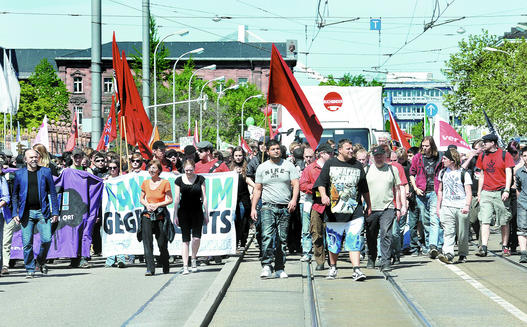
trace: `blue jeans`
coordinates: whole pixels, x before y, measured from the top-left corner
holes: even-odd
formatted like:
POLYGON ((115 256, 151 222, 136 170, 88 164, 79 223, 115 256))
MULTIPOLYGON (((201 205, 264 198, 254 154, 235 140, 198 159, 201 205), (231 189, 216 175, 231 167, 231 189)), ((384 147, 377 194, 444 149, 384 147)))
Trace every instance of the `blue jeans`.
POLYGON ((401 250, 403 243, 403 233, 404 227, 406 223, 407 218, 407 214, 403 216, 402 215, 399 221, 395 219, 393 223, 392 232, 392 241, 391 245, 392 253, 392 257, 394 257, 398 258, 400 255, 401 250))
POLYGON ((419 213, 422 218, 422 221, 425 233, 425 243, 426 249, 429 249, 431 245, 435 246, 440 249, 443 244, 443 231, 440 225, 440 221, 437 215, 436 207, 437 205, 437 197, 436 192, 432 191, 426 193, 422 196, 416 196, 417 206, 419 213))
POLYGON ((105 264, 107 266, 113 266, 113 265, 118 263, 119 262, 125 263, 125 255, 123 254, 119 254, 121 255, 118 255, 107 257, 105 264))
POLYGON ((263 204, 261 210, 261 221, 262 243, 262 255, 261 262, 262 266, 268 265, 271 266, 274 260, 276 271, 284 269, 286 260, 286 249, 288 229, 290 213, 288 211, 287 206, 283 207, 275 206, 276 205, 263 204))
POLYGON ((412 253, 420 251, 420 247, 421 245, 418 234, 418 222, 420 217, 419 210, 416 206, 413 210, 409 208, 408 211, 407 216, 409 228, 410 236, 410 250, 412 253))
POLYGON ((27 272, 35 272, 35 259, 33 249, 33 236, 35 225, 40 235, 40 249, 36 260, 39 265, 44 264, 51 244, 51 224, 50 219, 45 219, 45 218, 40 210, 29 210, 29 219, 21 223, 24 260, 25 267, 27 272))
POLYGON ((312 247, 312 236, 310 230, 311 204, 300 203, 299 206, 301 216, 302 220, 302 247, 303 255, 307 255, 307 256, 311 257, 312 247), (308 211, 303 211, 307 206, 308 211))

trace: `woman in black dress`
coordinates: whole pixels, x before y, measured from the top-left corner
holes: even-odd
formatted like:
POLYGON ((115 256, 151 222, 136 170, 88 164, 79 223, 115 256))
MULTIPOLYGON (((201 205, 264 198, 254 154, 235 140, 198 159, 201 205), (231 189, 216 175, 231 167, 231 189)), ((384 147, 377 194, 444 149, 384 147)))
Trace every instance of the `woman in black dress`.
POLYGON ((207 201, 205 187, 205 177, 195 174, 195 163, 191 160, 186 160, 183 164, 184 174, 178 177, 175 181, 174 204, 174 223, 181 228, 183 246, 182 250, 183 268, 182 274, 189 274, 188 266, 189 248, 192 234, 192 245, 191 264, 192 272, 197 272, 197 267, 196 256, 199 249, 203 223, 208 225, 207 201))

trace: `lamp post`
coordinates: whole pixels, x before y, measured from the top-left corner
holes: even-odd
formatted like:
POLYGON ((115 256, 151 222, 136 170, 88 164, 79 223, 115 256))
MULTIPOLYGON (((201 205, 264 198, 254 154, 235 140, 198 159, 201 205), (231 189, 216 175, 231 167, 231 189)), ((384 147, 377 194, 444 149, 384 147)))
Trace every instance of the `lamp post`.
POLYGON ((166 35, 164 38, 159 41, 155 48, 153 56, 154 61, 154 114, 154 124, 157 125, 157 108, 155 105, 157 105, 157 83, 156 56, 159 46, 163 41, 169 37, 174 35, 178 35, 183 36, 188 34, 190 32, 187 30, 184 30, 166 35))
POLYGON ((245 103, 251 99, 256 98, 262 98, 263 95, 262 94, 259 94, 248 97, 244 102, 243 101, 241 112, 241 134, 240 134, 243 139, 244 135, 243 137, 244 128, 244 107, 245 103))
MULTIPOLYGON (((189 80, 188 93, 189 100, 191 96, 191 83, 192 79, 197 72, 201 70, 207 69, 210 70, 214 70, 216 69, 216 65, 215 64, 207 66, 198 69, 192 74, 189 80)), ((191 105, 189 101, 188 106, 188 128, 190 128, 191 121, 190 117, 191 105)))
POLYGON ((200 101, 200 128, 199 135, 202 135, 202 114, 203 106, 206 101, 203 97, 203 92, 205 87, 210 83, 216 81, 224 81, 225 77, 223 76, 221 76, 214 79, 210 80, 205 83, 201 89, 199 99, 202 99, 202 101, 200 101))
POLYGON ((222 84, 220 84, 220 90, 218 94, 216 105, 217 116, 216 129, 217 129, 216 136, 216 148, 219 149, 219 101, 221 97, 226 91, 235 89, 239 88, 239 85, 237 84, 234 85, 225 89, 226 90, 222 90, 222 84))
POLYGON ((203 53, 204 49, 205 48, 198 48, 184 53, 177 58, 173 66, 172 72, 173 78, 173 87, 172 98, 173 102, 172 115, 172 130, 173 128, 172 137, 174 143, 175 141, 175 117, 176 113, 175 108, 176 110, 175 99, 175 77, 176 71, 175 71, 177 64, 180 59, 186 55, 191 54, 199 54, 203 53))

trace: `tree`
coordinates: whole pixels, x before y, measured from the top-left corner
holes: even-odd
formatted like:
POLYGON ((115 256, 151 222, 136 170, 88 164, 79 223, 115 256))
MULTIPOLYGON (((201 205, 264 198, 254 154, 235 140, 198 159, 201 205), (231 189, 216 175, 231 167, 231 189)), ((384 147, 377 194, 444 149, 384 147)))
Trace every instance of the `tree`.
POLYGON ((384 86, 383 83, 378 81, 374 79, 368 82, 365 77, 361 74, 353 76, 349 73, 345 73, 342 78, 340 78, 337 82, 332 74, 327 76, 328 81, 319 83, 320 86, 326 85, 333 86, 384 86))
POLYGON ((30 128, 35 127, 39 127, 45 115, 50 119, 59 120, 69 120, 71 115, 68 109, 69 94, 65 84, 56 74, 53 67, 46 59, 42 59, 39 64, 35 67, 35 72, 29 77, 28 81, 21 81, 21 93, 19 109, 16 115, 16 118, 22 126, 30 128))
POLYGON ((486 126, 483 111, 484 109, 500 135, 505 139, 513 136, 527 133, 527 121, 518 118, 527 115, 527 90, 524 86, 527 80, 527 44, 524 39, 517 42, 505 42, 497 49, 501 51, 485 51, 485 47, 497 48, 498 38, 484 31, 479 35, 471 35, 468 39, 459 42, 459 51, 451 55, 443 71, 453 87, 453 91, 445 96, 445 105, 454 116, 460 117, 465 125, 486 126))
POLYGON ((420 122, 412 126, 411 130, 411 134, 413 137, 410 141, 412 146, 419 146, 424 138, 424 134, 423 121, 420 122))
MULTIPOLYGON (((170 55, 169 51, 164 44, 159 45, 159 46, 155 56, 157 76, 158 81, 166 78, 170 72, 170 62, 166 58, 170 55)), ((153 83, 154 65, 154 52, 156 47, 160 42, 155 18, 151 15, 150 20, 149 29, 150 49, 150 69, 151 79, 153 83)), ((138 48, 134 48, 135 53, 130 56, 133 60, 130 65, 133 70, 135 71, 137 79, 142 79, 142 68, 143 58, 142 53, 138 48)))

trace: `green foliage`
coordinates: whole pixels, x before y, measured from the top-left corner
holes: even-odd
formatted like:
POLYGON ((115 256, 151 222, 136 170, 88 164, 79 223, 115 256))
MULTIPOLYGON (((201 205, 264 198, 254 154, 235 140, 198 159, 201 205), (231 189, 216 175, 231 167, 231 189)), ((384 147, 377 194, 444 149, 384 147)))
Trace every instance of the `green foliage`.
POLYGON ((361 74, 353 76, 349 73, 346 73, 337 81, 333 75, 328 75, 328 81, 319 83, 320 86, 326 85, 333 86, 384 86, 383 83, 378 81, 374 79, 371 81, 367 81, 365 77, 361 74))
MULTIPOLYGON (((159 45, 155 58, 156 62, 157 80, 163 80, 170 72, 170 62, 166 59, 170 54, 164 43, 159 45)), ((160 42, 158 33, 158 29, 155 18, 151 15, 150 20, 150 29, 149 33, 150 45, 150 68, 151 80, 153 84, 154 64, 154 52, 156 47, 160 42)), ((132 69, 136 72, 136 76, 138 79, 142 79, 142 68, 143 58, 142 53, 138 48, 134 48, 135 53, 130 56, 133 60, 130 64, 132 69)))
POLYGON ((20 83, 21 89, 21 93, 19 109, 16 115, 16 119, 20 122, 21 126, 30 128, 35 127, 39 127, 45 115, 50 119, 59 120, 69 120, 71 115, 68 109, 68 104, 69 94, 63 81, 58 77, 50 63, 45 59, 43 59, 35 68, 35 72, 30 76, 28 81, 23 81, 20 83))
POLYGON ((527 44, 524 39, 517 42, 506 42, 498 47, 498 38, 484 31, 479 35, 472 35, 466 40, 459 42, 459 51, 451 55, 446 64, 445 74, 453 86, 453 91, 445 96, 445 104, 454 116, 460 117, 465 125, 486 126, 483 111, 484 109, 502 137, 506 139, 516 135, 522 135, 527 133, 527 121, 518 118, 527 115, 527 89, 524 87, 527 81, 527 44), (485 51, 484 47, 493 47, 505 52, 485 51))
POLYGON ((411 145, 414 146, 419 146, 421 143, 424 137, 424 132, 423 121, 420 121, 420 122, 412 126, 411 130, 411 134, 413 137, 410 141, 411 145))

